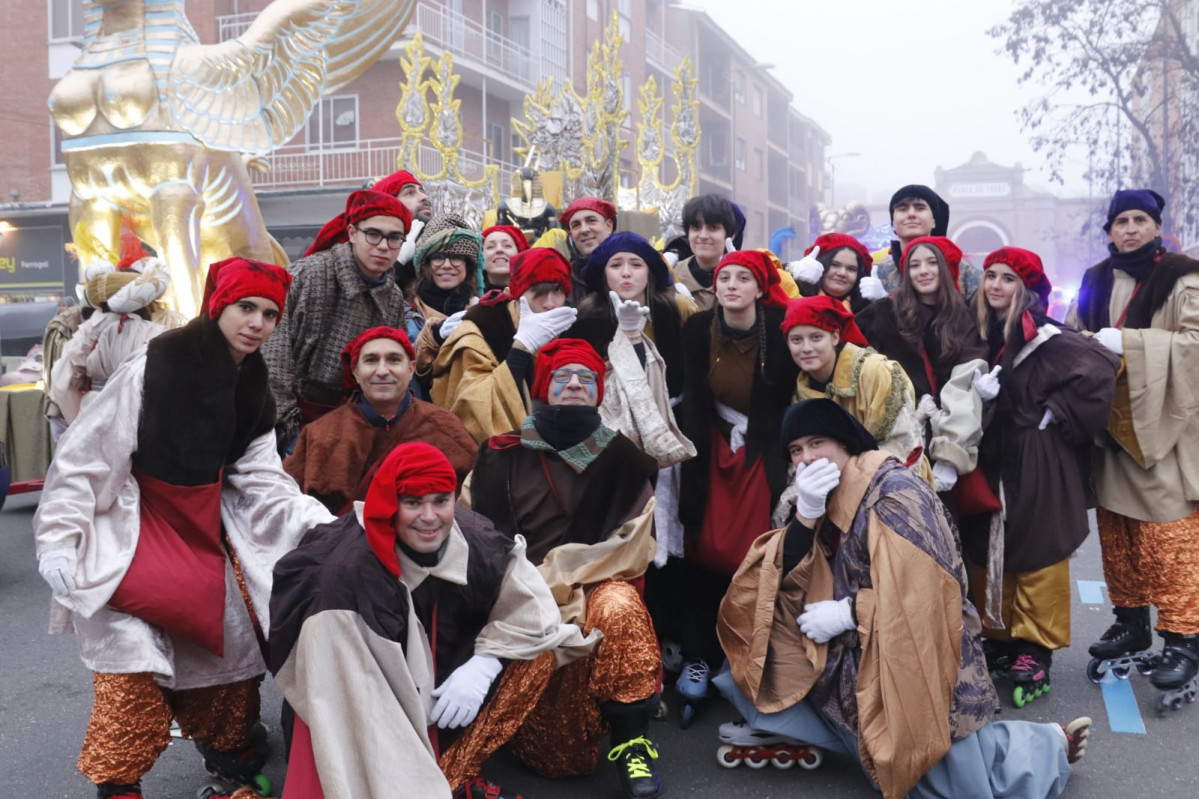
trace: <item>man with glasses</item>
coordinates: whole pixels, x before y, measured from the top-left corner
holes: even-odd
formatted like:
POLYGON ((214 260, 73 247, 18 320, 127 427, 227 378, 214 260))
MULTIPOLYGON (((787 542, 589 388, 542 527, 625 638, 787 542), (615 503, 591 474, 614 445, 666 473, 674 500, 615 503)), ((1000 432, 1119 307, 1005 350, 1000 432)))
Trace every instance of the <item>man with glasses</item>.
POLYGON ((302 426, 333 410, 343 399, 341 350, 366 329, 381 326, 408 328, 409 314, 401 288, 390 278, 392 267, 413 218, 407 207, 393 195, 372 191, 355 191, 348 197, 345 213, 325 226, 306 256, 287 268, 293 278, 285 309, 274 334, 263 348, 277 409, 276 431, 282 454, 290 452, 302 426))
POLYGON ((597 408, 603 397, 604 361, 587 341, 558 338, 538 350, 532 395, 545 403, 514 432, 491 437, 480 449, 470 487, 474 508, 508 536, 524 535, 529 557, 549 584, 564 622, 578 623, 586 634, 598 629, 603 635, 595 652, 556 671, 539 701, 510 742, 510 750, 533 771, 552 778, 593 774, 602 753, 617 764, 626 796, 645 798, 661 796, 662 782, 654 764, 658 752, 648 736, 649 720, 658 703, 656 693, 661 659, 649 614, 631 581, 639 581, 654 556, 652 478, 657 464, 624 436, 602 424, 597 408), (607 750, 601 750, 604 733, 611 735, 607 750))

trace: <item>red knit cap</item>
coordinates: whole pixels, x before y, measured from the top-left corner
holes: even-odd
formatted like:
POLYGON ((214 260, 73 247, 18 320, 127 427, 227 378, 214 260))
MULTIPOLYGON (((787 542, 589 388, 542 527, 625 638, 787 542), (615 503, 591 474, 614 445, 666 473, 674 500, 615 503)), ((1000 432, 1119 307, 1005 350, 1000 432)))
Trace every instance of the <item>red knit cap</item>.
POLYGON ((1043 302, 1047 302, 1053 287, 1045 274, 1040 257, 1034 252, 1021 248, 1006 246, 991 252, 984 261, 984 271, 995 264, 1004 264, 1011 268, 1020 277, 1026 288, 1040 296, 1043 302))
POLYGON ((867 276, 872 272, 873 260, 871 254, 863 244, 854 237, 839 233, 828 233, 818 236, 804 252, 804 256, 810 255, 814 247, 820 246, 821 254, 828 254, 845 247, 852 249, 859 259, 859 270, 864 269, 867 276))
POLYGON ((753 274, 763 294, 762 301, 764 306, 780 308, 786 307, 788 299, 780 284, 779 272, 769 254, 756 250, 739 250, 726 254, 713 272, 713 286, 721 269, 729 265, 741 266, 750 270, 753 274))
POLYGON ((396 550, 396 535, 394 520, 399 507, 399 496, 422 497, 429 494, 454 492, 457 487, 457 476, 449 460, 441 450, 425 442, 401 443, 393 449, 384 460, 367 490, 363 518, 368 544, 381 563, 395 576, 400 576, 400 565, 396 550))
POLYGON ((863 347, 870 346, 856 324, 853 314, 846 309, 843 302, 824 295, 789 300, 787 304, 786 313, 780 328, 785 337, 794 326, 808 325, 832 332, 838 332, 842 340, 863 347))
POLYGON ((506 234, 511 238, 517 249, 518 253, 529 249, 529 244, 522 230, 516 226, 508 225, 495 225, 483 230, 482 235, 484 242, 490 234, 497 232, 506 234))
POLYGON ((597 406, 602 403, 604 391, 603 379, 607 365, 588 341, 580 339, 558 338, 541 348, 537 354, 532 391, 533 398, 547 401, 552 372, 568 364, 578 363, 597 373, 597 406))
POLYGON ((303 257, 332 248, 334 245, 348 241, 347 226, 374 216, 390 216, 402 221, 404 232, 411 229, 412 216, 406 206, 393 195, 373 190, 359 190, 351 193, 347 199, 346 210, 326 223, 321 229, 312 245, 305 252, 303 257))
POLYGON ((960 271, 960 264, 964 254, 959 247, 948 238, 940 236, 923 236, 912 240, 904 250, 899 268, 901 274, 905 273, 910 254, 914 247, 921 245, 930 245, 940 252, 945 259, 956 290, 960 290, 958 283, 960 271))
POLYGON ((262 297, 275 303, 281 315, 293 277, 284 268, 276 265, 234 257, 210 265, 206 281, 200 315, 207 313, 210 318, 217 319, 228 305, 247 297, 262 297))
POLYGON ((343 369, 343 388, 348 392, 358 388, 358 384, 353 374, 353 369, 358 363, 363 347, 371 341, 383 338, 391 339, 399 343, 405 351, 410 359, 415 360, 415 350, 405 331, 395 328, 384 326, 378 326, 365 331, 347 344, 343 349, 340 356, 343 369))
POLYGON ((537 283, 551 282, 560 286, 565 293, 569 294, 571 290, 571 265, 557 249, 546 247, 534 247, 518 253, 510 260, 510 280, 507 293, 517 301, 524 292, 537 283))
POLYGON ((414 184, 423 188, 423 184, 410 172, 405 170, 401 170, 379 180, 371 186, 371 190, 395 196, 399 196, 398 195, 404 186, 414 184))
POLYGON ((580 197, 569 204, 559 217, 560 223, 564 229, 569 230, 570 221, 574 214, 583 210, 590 210, 598 213, 609 220, 615 225, 617 217, 616 208, 612 203, 597 197, 580 197))

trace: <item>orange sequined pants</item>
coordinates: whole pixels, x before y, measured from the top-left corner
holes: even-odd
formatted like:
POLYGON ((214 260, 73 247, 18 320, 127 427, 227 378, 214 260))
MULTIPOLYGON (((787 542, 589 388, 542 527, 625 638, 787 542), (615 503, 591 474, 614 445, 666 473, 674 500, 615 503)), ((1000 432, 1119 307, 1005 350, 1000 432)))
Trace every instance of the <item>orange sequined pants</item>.
POLYGON ((251 745, 251 730, 259 719, 260 705, 259 688, 261 677, 233 683, 188 690, 174 691, 160 687, 149 673, 116 674, 94 673, 94 703, 82 751, 78 760, 78 770, 95 784, 134 784, 147 773, 170 742, 169 728, 172 717, 177 719, 184 735, 219 751, 235 751, 251 745))
POLYGON ((598 585, 587 598, 584 633, 598 628, 604 636, 593 653, 554 672, 537 704, 510 742, 510 749, 523 763, 544 777, 554 778, 592 774, 598 763, 602 741, 608 726, 601 715, 600 705, 606 702, 633 703, 647 699, 656 692, 661 664, 660 652, 648 611, 636 590, 626 582, 612 581, 598 585))
POLYGON ((1135 520, 1098 507, 1097 523, 1101 544, 1104 574, 1111 600, 1116 606, 1139 607, 1153 604, 1158 607, 1157 629, 1187 635, 1199 633, 1199 510, 1180 521, 1153 523, 1135 520))

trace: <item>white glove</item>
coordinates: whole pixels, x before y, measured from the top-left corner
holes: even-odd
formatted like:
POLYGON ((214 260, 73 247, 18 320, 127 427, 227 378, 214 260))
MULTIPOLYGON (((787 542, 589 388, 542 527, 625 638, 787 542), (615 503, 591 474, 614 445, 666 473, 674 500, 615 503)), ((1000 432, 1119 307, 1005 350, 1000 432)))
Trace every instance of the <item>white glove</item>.
POLYGON ((44 553, 39 560, 39 571, 41 575, 51 588, 55 597, 65 597, 75 589, 74 573, 77 565, 77 557, 74 549, 56 549, 44 553))
POLYGON ((796 618, 802 632, 815 643, 822 644, 844 632, 855 629, 857 625, 853 617, 850 597, 838 601, 826 600, 805 605, 804 612, 796 618))
POLYGON ((694 299, 692 292, 686 285, 681 282, 676 280, 673 284, 676 294, 690 299, 694 299))
POLYGON ((455 728, 467 726, 475 719, 486 697, 492 683, 503 667, 496 657, 475 655, 459 667, 439 686, 433 690, 432 696, 438 700, 429 719, 440 728, 455 728))
POLYGON ((725 252, 728 253, 734 252, 736 249, 733 239, 730 237, 726 237, 725 242, 725 252))
POLYGON ((1122 330, 1109 327, 1100 330, 1094 334, 1094 339, 1099 343, 1114 353, 1121 356, 1124 354, 1122 330))
POLYGON ((859 293, 863 299, 873 301, 883 299, 887 297, 888 293, 880 279, 873 276, 865 276, 860 279, 858 283, 859 293))
POLYGON ((811 252, 800 260, 788 263, 787 267, 792 276, 796 281, 811 284, 816 284, 820 283, 824 273, 824 266, 816 259, 820 252, 820 246, 814 246, 811 252))
POLYGON ((425 223, 419 220, 413 219, 411 228, 407 235, 403 244, 401 247, 397 256, 397 261, 406 264, 411 263, 415 255, 416 241, 420 234, 425 223))
POLYGON ((466 310, 449 315, 441 324, 439 328, 439 335, 442 341, 447 340, 462 323, 466 310))
POLYGON ((519 301, 519 323, 514 339, 522 344, 532 354, 571 327, 577 316, 577 311, 574 307, 564 306, 539 313, 532 311, 526 298, 522 296, 519 301))
POLYGON ((648 307, 641 304, 635 300, 622 301, 616 291, 609 291, 610 297, 616 316, 619 329, 626 332, 639 332, 643 330, 646 324, 650 311, 648 307))
POLYGON ((1048 426, 1056 421, 1055 417, 1051 409, 1046 408, 1041 420, 1039 421, 1038 430, 1045 430, 1048 426))
POLYGON ((972 381, 974 388, 983 401, 991 401, 998 395, 1000 388, 998 376, 1002 369, 1002 365, 996 365, 988 374, 984 375, 980 369, 976 369, 972 381))
POLYGON ((920 399, 916 407, 916 416, 918 425, 922 427, 935 415, 940 411, 934 398, 928 394, 924 394, 920 399))
POLYGON ((958 479, 958 473, 955 467, 950 463, 943 461, 936 461, 932 467, 935 489, 936 493, 941 493, 949 491, 955 486, 958 479))
POLYGON ((674 251, 666 251, 661 254, 663 259, 672 271, 679 261, 678 253, 674 251))
POLYGON ((822 458, 810 464, 798 464, 794 480, 797 491, 797 514, 808 519, 815 519, 824 515, 828 494, 838 486, 841 474, 839 468, 829 460, 822 458))

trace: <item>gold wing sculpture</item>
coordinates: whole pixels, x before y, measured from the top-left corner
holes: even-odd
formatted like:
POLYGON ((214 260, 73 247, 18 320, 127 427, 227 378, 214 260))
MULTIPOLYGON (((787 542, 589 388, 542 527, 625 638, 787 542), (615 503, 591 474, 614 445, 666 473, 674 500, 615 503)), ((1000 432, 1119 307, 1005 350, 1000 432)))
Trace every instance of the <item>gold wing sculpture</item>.
POLYGON ((50 111, 64 135, 63 150, 72 187, 70 218, 74 243, 84 264, 117 252, 122 215, 132 220, 134 232, 157 250, 172 272, 173 307, 191 315, 199 309, 206 263, 235 255, 285 264, 288 258, 266 230, 247 172, 248 162, 286 143, 301 130, 316 103, 367 70, 403 31, 416 0, 274 0, 239 37, 218 44, 202 45, 184 14, 183 0, 84 0, 85 30, 82 54, 50 93, 50 111))

